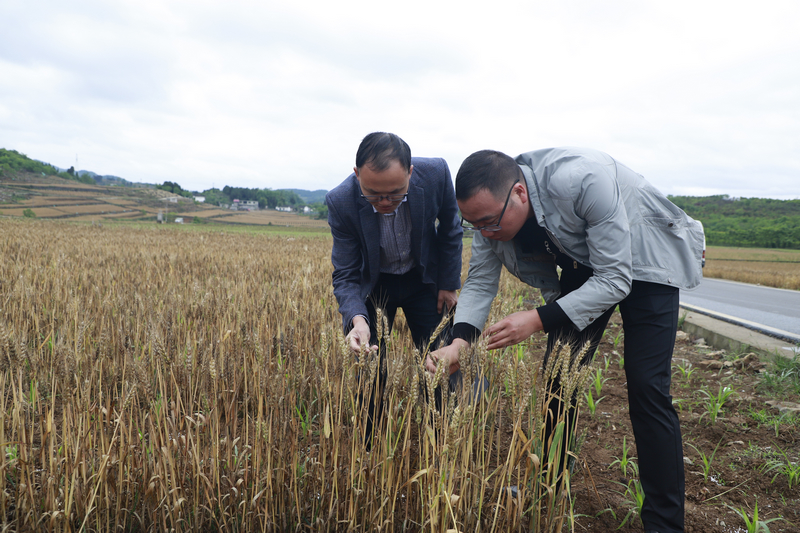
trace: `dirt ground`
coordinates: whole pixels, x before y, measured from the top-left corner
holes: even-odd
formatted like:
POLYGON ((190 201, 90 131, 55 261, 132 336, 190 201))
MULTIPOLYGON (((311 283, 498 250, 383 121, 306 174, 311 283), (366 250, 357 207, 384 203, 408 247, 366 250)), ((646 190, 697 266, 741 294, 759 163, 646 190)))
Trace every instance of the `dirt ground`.
MULTIPOLYGON (((674 355, 672 393, 679 415, 683 434, 686 482, 686 532, 747 532, 744 519, 727 506, 745 509, 751 519, 757 502, 759 519, 784 518, 767 524, 770 532, 800 532, 800 486, 795 482, 790 489, 786 476, 781 475, 772 481, 774 473, 761 471, 767 460, 783 449, 796 464, 800 450, 800 424, 796 414, 793 422, 779 424, 759 422, 753 414, 760 412, 774 420, 782 414, 766 402, 774 399, 757 388, 764 365, 754 355, 725 353, 706 346, 703 341, 679 332, 674 355), (706 398, 701 389, 717 395, 720 385, 732 388, 735 392, 727 401, 715 423, 711 424, 703 402, 706 398), (704 461, 692 445, 709 457, 718 445, 707 477, 703 475, 704 461), (694 369, 688 377, 677 367, 690 368, 694 369)), ((609 378, 602 386, 601 400, 593 417, 585 406, 581 414, 579 432, 584 438, 573 477, 573 493, 575 497, 575 513, 582 516, 577 520, 576 531, 615 531, 633 506, 624 494, 630 475, 626 479, 615 459, 621 458, 624 437, 630 450, 628 456, 637 456, 629 420, 625 374, 618 364, 625 340, 617 335, 621 330, 619 316, 615 314, 595 359, 595 367, 604 368, 603 376, 609 378), (610 361, 607 370, 604 362, 606 358, 610 361)), ((642 525, 638 518, 632 514, 620 532, 642 532, 642 525)), ((799 402, 798 398, 786 398, 791 402, 799 402)))

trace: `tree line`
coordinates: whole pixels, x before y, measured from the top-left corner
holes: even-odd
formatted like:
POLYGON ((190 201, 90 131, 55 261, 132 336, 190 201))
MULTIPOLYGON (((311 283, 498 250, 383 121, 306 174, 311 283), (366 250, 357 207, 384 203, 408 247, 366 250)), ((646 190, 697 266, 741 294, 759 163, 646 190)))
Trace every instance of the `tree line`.
POLYGON ((231 199, 238 199, 241 201, 258 201, 260 208, 291 207, 295 208, 306 204, 295 192, 284 190, 279 190, 252 188, 232 187, 226 185, 222 190, 223 195, 231 199))
POLYGON ((193 198, 194 195, 191 191, 185 190, 177 183, 174 183, 170 181, 166 181, 161 185, 156 185, 156 189, 164 190, 171 193, 184 197, 189 198, 193 198))
POLYGON ((233 200, 258 202, 259 209, 282 207, 290 207, 297 210, 307 205, 314 210, 315 218, 322 219, 327 219, 327 206, 324 202, 310 203, 305 201, 293 190, 278 190, 224 186, 221 190, 216 188, 207 189, 199 193, 194 193, 184 189, 176 182, 166 181, 162 184, 155 187, 188 198, 199 195, 204 197, 206 203, 213 205, 232 205, 233 200))
POLYGON ((279 190, 252 188, 232 187, 226 185, 221 191, 217 190, 208 190, 203 192, 206 197, 206 201, 209 202, 211 192, 214 203, 221 203, 217 200, 220 195, 225 199, 223 203, 231 203, 233 199, 237 199, 241 201, 257 201, 260 208, 290 207, 294 209, 297 209, 307 205, 313 209, 316 214, 316 218, 327 218, 327 206, 323 203, 309 203, 303 200, 297 193, 292 190, 279 190))
POLYGON ((763 198, 738 198, 725 195, 715 195, 702 197, 686 196, 668 196, 670 200, 692 217, 702 222, 705 230, 707 245, 773 248, 800 249, 800 200, 782 200, 763 198))

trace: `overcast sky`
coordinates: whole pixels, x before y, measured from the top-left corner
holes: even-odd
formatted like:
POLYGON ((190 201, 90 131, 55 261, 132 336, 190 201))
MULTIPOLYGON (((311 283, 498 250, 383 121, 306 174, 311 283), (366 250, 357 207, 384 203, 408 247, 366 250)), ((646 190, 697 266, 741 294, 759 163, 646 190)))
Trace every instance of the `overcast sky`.
POLYGON ((60 166, 88 170, 141 182, 175 181, 192 191, 227 185, 246 187, 332 189, 351 172, 358 143, 371 130, 396 132, 410 144, 413 155, 445 157, 454 176, 464 158, 475 150, 493 148, 511 154, 557 145, 587 146, 605 151, 640 173, 665 193, 800 199, 800 1, 761 2, 530 0, 520 2, 354 1, 75 1, 1 0, 0 11, 0 146, 60 166))

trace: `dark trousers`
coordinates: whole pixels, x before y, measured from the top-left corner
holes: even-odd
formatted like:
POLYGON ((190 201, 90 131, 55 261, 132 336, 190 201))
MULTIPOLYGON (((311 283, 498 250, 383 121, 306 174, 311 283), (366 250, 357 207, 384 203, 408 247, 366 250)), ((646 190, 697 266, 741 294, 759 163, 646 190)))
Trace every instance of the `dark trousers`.
MULTIPOLYGON (((370 324, 371 338, 371 344, 378 344, 377 331, 376 309, 381 308, 384 312, 391 332, 398 308, 402 308, 415 345, 422 351, 427 345, 430 336, 439 324, 444 314, 437 312, 438 292, 431 286, 423 283, 420 275, 414 269, 405 274, 399 275, 381 273, 379 280, 367 300, 368 319, 370 324)), ((449 327, 442 334, 449 334, 449 327)))
MULTIPOLYGON (((631 293, 619 303, 624 333, 624 367, 626 372, 631 423, 636 441, 640 480, 645 494, 642 519, 646 530, 655 530, 662 533, 680 532, 684 531, 684 505, 685 483, 681 430, 670 392, 671 380, 671 362, 677 329, 679 309, 679 292, 677 288, 648 282, 634 281, 631 293)), ((557 338, 577 340, 578 347, 589 340, 593 344, 583 363, 590 363, 614 308, 607 311, 580 333, 573 327, 560 328, 549 333, 548 342, 548 355, 557 338)))
MULTIPOLYGON (((442 313, 437 312, 438 292, 431 286, 423 283, 420 274, 413 270, 405 274, 399 275, 381 273, 379 280, 367 300, 371 337, 370 343, 380 347, 380 358, 378 378, 371 386, 366 425, 367 446, 371 448, 371 442, 375 420, 379 420, 382 415, 383 403, 382 399, 387 380, 386 357, 386 349, 382 339, 378 339, 377 308, 382 309, 387 321, 388 329, 386 336, 391 331, 398 308, 402 308, 415 345, 423 355, 431 335, 440 323, 447 310, 443 309, 442 313)), ((432 350, 447 344, 452 324, 448 324, 433 343, 432 350)), ((451 375, 451 389, 453 385, 456 374, 451 375)))

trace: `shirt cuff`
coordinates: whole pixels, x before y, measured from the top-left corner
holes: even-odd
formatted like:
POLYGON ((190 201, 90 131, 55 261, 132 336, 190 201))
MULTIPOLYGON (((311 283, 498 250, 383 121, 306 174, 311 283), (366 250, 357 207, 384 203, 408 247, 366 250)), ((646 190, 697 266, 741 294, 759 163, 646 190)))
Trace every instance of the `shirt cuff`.
MULTIPOLYGON (((363 317, 369 327, 370 323, 369 320, 367 316, 360 314, 356 314, 358 315, 354 315, 353 319, 357 317, 363 317)), ((350 329, 351 331, 354 326, 352 318, 349 325, 349 331, 350 329)))
POLYGON ((557 302, 553 302, 537 308, 537 310, 545 333, 550 333, 551 331, 560 327, 571 326, 572 322, 557 302))
POLYGON ((462 339, 471 344, 480 336, 482 330, 480 330, 471 324, 464 322, 454 324, 452 331, 452 337, 462 339))

